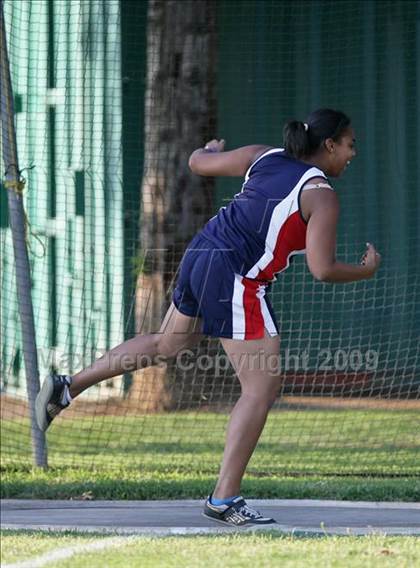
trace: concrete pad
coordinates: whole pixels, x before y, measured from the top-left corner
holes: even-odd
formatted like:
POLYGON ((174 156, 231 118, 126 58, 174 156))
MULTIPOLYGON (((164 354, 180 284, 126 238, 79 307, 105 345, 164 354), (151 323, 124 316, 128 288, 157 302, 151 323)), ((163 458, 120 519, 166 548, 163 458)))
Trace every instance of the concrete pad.
MULTIPOLYGON (((202 516, 202 501, 189 500, 181 501, 63 501, 41 500, 2 500, 1 505, 1 528, 41 530, 72 530, 80 532, 92 532, 124 534, 164 535, 175 534, 203 534, 223 533, 244 530, 220 525, 202 516)), ((263 529, 296 534, 341 534, 358 535, 373 534, 402 535, 420 535, 420 504, 412 503, 384 503, 295 500, 248 500, 249 504, 259 510, 266 516, 273 516, 279 523, 263 529)), ((254 526, 245 530, 256 530, 254 526)))

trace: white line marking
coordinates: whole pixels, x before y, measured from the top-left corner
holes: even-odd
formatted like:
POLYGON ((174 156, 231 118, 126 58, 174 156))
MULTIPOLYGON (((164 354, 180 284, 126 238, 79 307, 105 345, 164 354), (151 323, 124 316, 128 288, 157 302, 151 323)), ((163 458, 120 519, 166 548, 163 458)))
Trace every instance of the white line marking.
POLYGON ((116 547, 124 545, 133 540, 135 537, 126 536, 124 537, 121 536, 113 538, 106 538, 94 541, 93 543, 81 544, 51 550, 37 557, 31 558, 27 560, 9 564, 2 564, 2 568, 41 568, 46 565, 53 562, 70 558, 75 555, 95 551, 102 551, 112 547, 116 547))

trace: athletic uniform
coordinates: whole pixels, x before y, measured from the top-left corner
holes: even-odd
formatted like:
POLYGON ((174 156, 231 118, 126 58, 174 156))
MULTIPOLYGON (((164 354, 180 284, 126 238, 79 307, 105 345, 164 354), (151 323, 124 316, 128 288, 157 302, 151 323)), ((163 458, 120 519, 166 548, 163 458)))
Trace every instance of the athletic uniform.
POLYGON ((191 241, 183 257, 177 282, 173 295, 173 301, 178 310, 185 315, 203 318, 203 333, 210 336, 247 340, 263 338, 265 327, 272 337, 279 333, 273 310, 266 293, 278 273, 286 270, 293 255, 305 253, 306 227, 300 208, 300 195, 304 184, 314 177, 326 177, 322 171, 315 167, 296 160, 285 153, 283 149, 275 148, 265 152, 251 165, 246 174, 241 193, 236 194, 228 206, 222 208, 191 241))

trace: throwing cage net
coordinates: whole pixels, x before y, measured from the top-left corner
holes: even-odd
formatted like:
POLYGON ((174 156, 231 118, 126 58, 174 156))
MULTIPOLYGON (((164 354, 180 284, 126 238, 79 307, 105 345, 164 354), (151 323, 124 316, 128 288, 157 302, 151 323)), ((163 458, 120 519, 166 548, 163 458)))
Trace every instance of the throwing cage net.
MULTIPOLYGON (((180 258, 188 242, 211 216, 240 190, 241 179, 201 179, 188 171, 188 155, 212 137, 226 138, 228 149, 257 142, 279 147, 283 122, 293 118, 302 119, 318 107, 338 108, 350 115, 356 132, 358 155, 342 179, 332 181, 341 201, 338 258, 358 263, 367 241, 375 243, 384 260, 374 280, 338 286, 314 281, 300 256, 274 285, 271 297, 281 329, 282 388, 249 468, 265 475, 288 473, 296 475, 328 474, 409 475, 416 473, 415 454, 418 440, 420 313, 419 163, 420 99, 418 5, 415 1, 347 1, 203 0, 165 1, 71 0, 19 2, 4 0, 4 15, 13 89, 19 160, 26 182, 24 198, 40 380, 52 371, 74 374, 112 347, 139 333, 156 332, 168 306, 180 258)), ((55 420, 48 434, 50 465, 141 468, 161 462, 162 475, 198 462, 200 472, 217 473, 228 415, 239 394, 239 384, 218 340, 205 339, 197 348, 167 363, 117 377, 89 389, 55 420)), ((0 189, 2 458, 4 467, 27 467, 31 462, 31 442, 11 231, 9 226, 6 187, 0 189)))

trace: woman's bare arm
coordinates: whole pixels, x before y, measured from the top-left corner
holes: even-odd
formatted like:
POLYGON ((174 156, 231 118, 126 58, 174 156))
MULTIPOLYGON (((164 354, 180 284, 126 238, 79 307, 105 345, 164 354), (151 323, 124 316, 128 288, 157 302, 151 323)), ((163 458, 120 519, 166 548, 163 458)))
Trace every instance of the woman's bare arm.
POLYGON ((193 173, 203 176, 234 176, 243 177, 251 164, 263 153, 271 148, 270 146, 260 145, 251 145, 243 147, 228 152, 223 151, 224 147, 224 141, 212 140, 206 144, 205 148, 199 148, 192 153, 189 160, 189 166, 193 173))
POLYGON ((379 267, 381 257, 370 243, 363 258, 363 263, 359 265, 342 263, 336 260, 336 233, 339 211, 338 199, 334 191, 327 189, 309 189, 302 192, 301 203, 306 215, 308 222, 306 241, 306 256, 308 267, 315 278, 321 281, 343 283, 372 278, 379 267))

